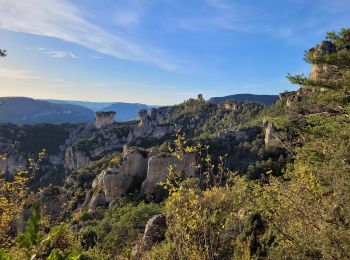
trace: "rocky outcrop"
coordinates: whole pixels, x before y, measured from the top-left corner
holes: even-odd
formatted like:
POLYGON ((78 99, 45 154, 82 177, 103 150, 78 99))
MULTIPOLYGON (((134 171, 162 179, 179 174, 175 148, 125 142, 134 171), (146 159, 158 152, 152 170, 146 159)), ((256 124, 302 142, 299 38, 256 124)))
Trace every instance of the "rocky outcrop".
MULTIPOLYGON (((312 64, 311 72, 309 78, 311 80, 327 80, 335 76, 336 72, 332 67, 327 64, 317 63, 319 64, 312 64)), ((322 41, 322 42, 309 50, 309 52, 312 52, 314 56, 328 54, 337 52, 336 51, 336 47, 332 42, 328 41, 322 41)))
POLYGON ((223 103, 224 109, 225 109, 229 111, 233 111, 237 110, 237 106, 238 106, 237 102, 231 101, 226 101, 223 103))
POLYGON ((170 134, 174 133, 174 126, 160 125, 153 124, 149 124, 147 125, 141 125, 135 128, 131 131, 129 133, 127 138, 127 142, 133 144, 137 145, 141 143, 144 139, 146 139, 150 141, 154 140, 158 140, 163 138, 170 134))
POLYGON ((240 112, 244 109, 263 109, 263 106, 260 104, 256 102, 246 102, 230 100, 225 101, 219 105, 225 110, 229 112, 240 112))
POLYGON ((270 122, 265 118, 264 117, 263 124, 265 136, 264 140, 266 148, 267 147, 271 147, 275 145, 276 143, 276 135, 275 137, 276 130, 272 123, 270 122))
POLYGON ((141 191, 147 200, 152 201, 159 201, 163 199, 165 195, 163 190, 159 183, 166 181, 169 173, 168 169, 171 164, 174 168, 174 172, 182 171, 184 174, 189 177, 195 175, 195 170, 196 158, 194 154, 188 154, 181 161, 174 156, 164 158, 160 158, 155 155, 151 156, 148 162, 147 177, 142 186, 141 191))
POLYGON ((165 235, 167 227, 166 216, 162 215, 163 214, 158 214, 149 219, 146 225, 143 237, 141 243, 135 246, 132 251, 131 255, 132 255, 133 259, 140 259, 143 252, 148 251, 154 246, 165 239, 165 235))
POLYGON ((96 208, 98 206, 108 204, 123 196, 131 189, 137 186, 140 186, 142 182, 146 177, 147 171, 147 158, 142 153, 137 151, 133 151, 125 156, 120 166, 112 167, 108 168, 100 173, 93 182, 91 192, 87 196, 83 206, 92 209, 96 208))
POLYGON ((284 92, 279 94, 279 102, 285 103, 286 106, 289 107, 294 103, 299 101, 300 99, 300 93, 297 91, 292 91, 288 92, 284 92))
POLYGON ((155 125, 163 122, 170 117, 171 111, 172 110, 171 107, 161 107, 159 108, 152 108, 150 112, 144 109, 145 110, 140 110, 139 115, 140 126, 141 125, 147 125, 151 124, 155 125))
POLYGON ((88 165, 90 161, 94 161, 99 159, 110 152, 122 149, 123 145, 127 143, 127 138, 128 134, 131 130, 131 128, 127 126, 120 126, 112 124, 91 132, 76 141, 66 149, 65 156, 65 168, 69 170, 74 170, 88 165))
POLYGON ((112 111, 107 112, 99 111, 95 113, 95 126, 98 130, 99 129, 107 125, 110 125, 114 123, 114 118, 116 114, 116 112, 112 111))
POLYGON ((75 146, 70 146, 72 147, 68 147, 65 153, 64 165, 66 169, 71 170, 72 170, 84 167, 88 165, 91 161, 90 157, 84 152, 82 151, 77 150, 75 146))
POLYGON ((138 114, 138 118, 140 122, 140 125, 146 125, 150 123, 150 117, 148 111, 145 109, 141 109, 143 110, 140 110, 138 114))
POLYGON ((36 159, 41 149, 47 149, 45 160, 46 169, 51 168, 55 168, 63 166, 65 157, 66 150, 73 142, 91 132, 91 127, 85 124, 75 125, 48 125, 19 126, 13 125, 4 125, 0 125, 0 154, 7 154, 7 160, 0 160, 0 170, 8 173, 13 174, 20 169, 26 170, 28 157, 36 159))

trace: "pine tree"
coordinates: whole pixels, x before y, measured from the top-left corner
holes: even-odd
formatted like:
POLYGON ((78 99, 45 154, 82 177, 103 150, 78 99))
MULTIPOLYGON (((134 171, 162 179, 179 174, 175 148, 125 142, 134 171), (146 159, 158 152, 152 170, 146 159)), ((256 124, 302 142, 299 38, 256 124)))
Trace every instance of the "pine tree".
POLYGON ((350 29, 344 27, 339 33, 333 32, 327 33, 326 38, 325 44, 330 43, 331 50, 325 51, 320 48, 312 48, 305 52, 304 60, 309 63, 316 65, 324 65, 328 67, 332 72, 332 76, 326 79, 318 80, 307 78, 302 74, 293 76, 289 74, 287 77, 294 84, 298 84, 302 86, 307 86, 312 87, 332 89, 341 89, 350 90, 350 29))

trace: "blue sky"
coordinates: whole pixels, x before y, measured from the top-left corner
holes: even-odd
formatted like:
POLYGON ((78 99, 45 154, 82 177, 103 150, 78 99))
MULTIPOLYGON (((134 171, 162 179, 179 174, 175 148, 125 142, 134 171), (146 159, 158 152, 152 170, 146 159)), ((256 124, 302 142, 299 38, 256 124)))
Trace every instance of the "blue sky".
POLYGON ((327 31, 338 30, 343 27, 349 27, 350 17, 350 0, 156 0, 0 0, 0 48, 8 49, 8 57, 0 60, 0 96, 28 96, 36 98, 49 98, 75 100, 135 102, 162 105, 178 103, 199 93, 203 93, 206 98, 241 93, 274 94, 296 87, 289 84, 285 77, 287 73, 309 73, 309 65, 303 62, 303 51, 318 43, 327 31))

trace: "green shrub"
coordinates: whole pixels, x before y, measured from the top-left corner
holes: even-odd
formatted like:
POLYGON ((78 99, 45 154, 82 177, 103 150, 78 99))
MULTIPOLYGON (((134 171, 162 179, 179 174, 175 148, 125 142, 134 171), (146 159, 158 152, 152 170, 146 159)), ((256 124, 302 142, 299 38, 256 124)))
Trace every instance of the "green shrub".
POLYGON ((110 254, 115 256, 120 255, 126 255, 130 254, 133 244, 143 232, 147 221, 153 216, 160 213, 161 206, 153 203, 149 204, 142 203, 138 204, 130 203, 126 202, 121 205, 117 205, 110 208, 105 212, 103 219, 97 220, 95 226, 88 226, 82 229, 81 234, 84 240, 84 236, 90 240, 84 242, 88 242, 90 249, 96 237, 96 242, 95 247, 99 248, 104 254, 110 254))

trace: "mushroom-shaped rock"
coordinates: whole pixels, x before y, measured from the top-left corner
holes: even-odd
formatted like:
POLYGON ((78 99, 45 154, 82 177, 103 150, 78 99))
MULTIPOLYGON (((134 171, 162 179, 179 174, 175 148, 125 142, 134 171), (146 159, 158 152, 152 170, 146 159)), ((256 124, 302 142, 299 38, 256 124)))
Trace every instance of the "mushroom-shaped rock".
POLYGON ((95 113, 95 126, 98 130, 99 129, 107 125, 110 125, 114 123, 114 118, 116 114, 116 112, 112 111, 107 112, 101 111, 99 111, 95 113))

